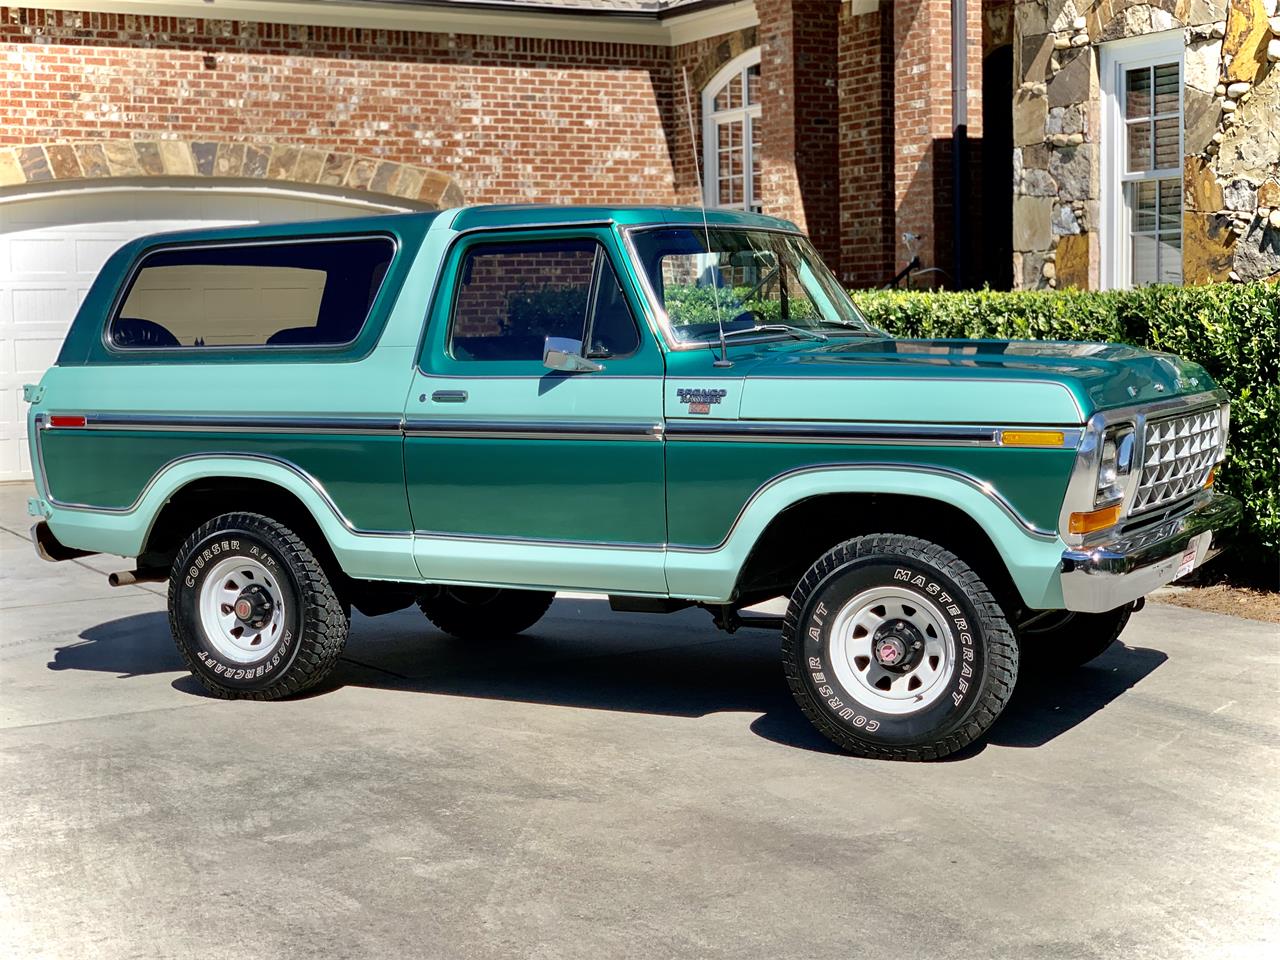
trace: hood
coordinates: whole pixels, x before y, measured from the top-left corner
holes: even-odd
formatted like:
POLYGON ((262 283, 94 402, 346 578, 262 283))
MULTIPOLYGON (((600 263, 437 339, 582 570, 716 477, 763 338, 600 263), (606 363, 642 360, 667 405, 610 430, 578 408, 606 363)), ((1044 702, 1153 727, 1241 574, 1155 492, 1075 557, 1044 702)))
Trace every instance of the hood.
MULTIPOLYGON (((1006 422, 1049 423, 1083 422, 1099 410, 1157 402, 1216 389, 1214 383, 1201 367, 1175 356, 1126 345, 1102 343, 955 339, 915 340, 834 338, 826 343, 797 342, 763 345, 746 373, 741 416, 790 417, 797 412, 778 413, 776 405, 794 406, 784 398, 791 396, 803 404, 805 394, 819 393, 843 407, 856 398, 833 384, 846 382, 873 411, 855 418, 968 422, 999 417, 1006 422), (798 391, 788 381, 812 381, 810 390, 798 391), (766 413, 768 402, 776 406, 773 414, 766 413)), ((846 409, 831 418, 850 417, 846 409)), ((801 419, 815 419, 812 411, 801 419)))

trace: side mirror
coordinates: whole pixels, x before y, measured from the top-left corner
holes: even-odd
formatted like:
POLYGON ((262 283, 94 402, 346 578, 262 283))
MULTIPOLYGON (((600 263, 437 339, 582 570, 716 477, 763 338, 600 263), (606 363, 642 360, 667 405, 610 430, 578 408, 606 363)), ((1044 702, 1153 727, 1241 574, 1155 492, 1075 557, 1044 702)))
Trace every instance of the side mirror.
POLYGON ((549 336, 545 338, 543 363, 546 368, 557 371, 575 373, 598 372, 603 370, 604 366, 582 356, 583 345, 582 341, 570 338, 554 337, 549 336))

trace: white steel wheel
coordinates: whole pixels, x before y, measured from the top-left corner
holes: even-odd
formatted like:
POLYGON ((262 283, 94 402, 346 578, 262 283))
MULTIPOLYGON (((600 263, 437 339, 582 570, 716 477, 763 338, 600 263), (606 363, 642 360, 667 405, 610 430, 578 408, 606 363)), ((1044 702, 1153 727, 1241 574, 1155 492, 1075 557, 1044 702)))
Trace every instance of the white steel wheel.
POLYGON ((239 664, 252 663, 268 655, 282 635, 286 614, 285 596, 274 574, 256 559, 246 556, 230 556, 214 565, 200 587, 198 605, 201 627, 210 646, 224 659, 239 664))
POLYGON ((921 594, 891 586, 873 588, 857 594, 836 613, 829 635, 829 658, 832 670, 843 687, 867 707, 888 714, 907 714, 926 708, 945 693, 955 667, 956 653, 944 614, 921 594))

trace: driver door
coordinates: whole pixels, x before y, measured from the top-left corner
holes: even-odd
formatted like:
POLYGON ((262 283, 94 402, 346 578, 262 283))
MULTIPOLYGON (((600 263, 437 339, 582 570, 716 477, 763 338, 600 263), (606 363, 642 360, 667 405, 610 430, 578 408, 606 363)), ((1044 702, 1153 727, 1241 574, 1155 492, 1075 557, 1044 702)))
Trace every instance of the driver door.
POLYGON ((539 587, 567 587, 627 593, 664 593, 663 554, 666 528, 662 428, 663 356, 650 331, 640 324, 635 293, 621 283, 620 253, 611 230, 603 229, 480 232, 463 236, 449 252, 406 408, 406 474, 409 504, 415 528, 415 555, 422 577, 432 581, 539 587), (552 370, 543 364, 548 337, 578 349, 576 370, 552 370))

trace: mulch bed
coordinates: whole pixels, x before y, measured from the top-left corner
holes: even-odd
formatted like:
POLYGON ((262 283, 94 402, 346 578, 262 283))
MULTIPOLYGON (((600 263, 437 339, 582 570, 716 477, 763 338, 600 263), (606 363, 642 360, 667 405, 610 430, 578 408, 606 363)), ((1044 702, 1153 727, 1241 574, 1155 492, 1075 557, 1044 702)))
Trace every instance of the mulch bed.
POLYGON ((1268 622, 1280 623, 1280 592, 1266 591, 1223 584, 1193 587, 1171 586, 1159 589, 1150 595, 1151 601, 1180 606, 1207 612, 1229 615, 1268 622))

